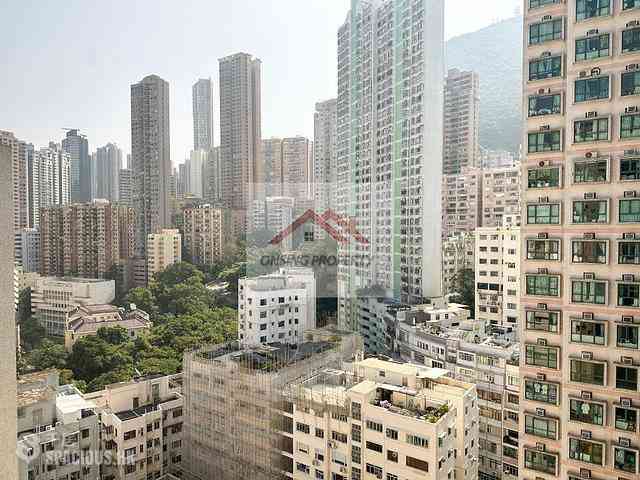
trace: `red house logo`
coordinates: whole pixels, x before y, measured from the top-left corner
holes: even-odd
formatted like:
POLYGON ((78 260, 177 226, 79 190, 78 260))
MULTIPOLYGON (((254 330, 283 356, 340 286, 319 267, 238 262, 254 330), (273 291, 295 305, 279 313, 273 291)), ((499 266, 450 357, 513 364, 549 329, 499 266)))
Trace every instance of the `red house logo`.
POLYGON ((299 228, 310 221, 319 226, 329 234, 333 239, 342 244, 348 243, 350 238, 352 238, 359 243, 364 244, 368 244, 368 240, 359 232, 358 232, 352 219, 338 214, 328 208, 323 214, 319 215, 312 209, 308 209, 304 214, 299 217, 286 228, 276 235, 269 243, 273 245, 279 244, 287 237, 293 234, 299 228), (335 223, 335 227, 329 222, 335 223))

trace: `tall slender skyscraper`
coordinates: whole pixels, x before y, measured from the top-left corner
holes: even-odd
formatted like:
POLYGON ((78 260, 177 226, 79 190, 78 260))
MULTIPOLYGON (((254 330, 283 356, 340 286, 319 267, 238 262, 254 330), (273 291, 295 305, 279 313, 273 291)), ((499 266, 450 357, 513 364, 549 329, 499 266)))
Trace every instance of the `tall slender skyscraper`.
POLYGON ((524 4, 524 143, 526 156, 522 164, 524 221, 521 266, 521 376, 525 395, 520 404, 521 460, 519 478, 552 478, 639 479, 640 472, 640 115, 638 96, 640 92, 640 4, 636 1, 584 1, 558 2, 533 0, 524 4))
POLYGON ((93 196, 92 185, 93 187, 93 177, 92 164, 88 147, 88 142, 84 134, 80 134, 77 129, 68 129, 66 136, 62 141, 62 149, 68 153, 70 161, 70 198, 71 202, 88 202, 92 200, 93 196))
MULTIPOLYGON (((336 147, 337 135, 337 103, 335 98, 325 101, 316 103, 314 117, 313 183, 314 207, 317 213, 321 213, 328 209, 335 209, 335 201, 337 176, 336 165, 337 151, 336 147)), ((320 226, 316 226, 313 238, 323 238, 327 235, 320 226)))
POLYGON ((119 175, 120 171, 123 167, 122 163, 123 157, 122 151, 116 144, 109 143, 102 147, 98 148, 94 155, 95 159, 95 181, 96 185, 95 198, 108 200, 114 202, 119 200, 119 175))
POLYGON ((221 135, 220 152, 220 160, 222 168, 222 200, 226 206, 241 210, 248 210, 253 199, 264 193, 259 191, 263 178, 263 172, 260 158, 261 148, 261 64, 260 60, 246 53, 238 53, 219 59, 220 91, 220 131, 221 135))
POLYGON ((206 79, 199 79, 192 87, 193 121, 194 150, 201 150, 210 151, 214 144, 214 135, 213 90, 211 78, 206 79))
POLYGON ((2 165, 6 170, 11 169, 13 203, 14 229, 17 231, 28 226, 28 198, 29 194, 27 176, 27 153, 30 147, 27 143, 16 138, 13 133, 0 130, 0 145, 5 145, 9 147, 10 151, 10 158, 8 163, 2 165))
POLYGON ((170 226, 169 178, 171 174, 170 145, 169 83, 156 75, 148 75, 138 83, 131 85, 131 125, 132 151, 133 203, 137 216, 136 241, 136 250, 139 255, 145 254, 147 236, 170 226))
POLYGON ((393 0, 384 2, 352 0, 352 8, 338 33, 338 137, 337 170, 339 212, 353 219, 354 226, 365 239, 339 246, 342 261, 338 270, 339 322, 346 328, 358 328, 358 299, 370 288, 388 297, 410 303, 441 295, 441 192, 443 137, 444 21, 444 0, 393 0))

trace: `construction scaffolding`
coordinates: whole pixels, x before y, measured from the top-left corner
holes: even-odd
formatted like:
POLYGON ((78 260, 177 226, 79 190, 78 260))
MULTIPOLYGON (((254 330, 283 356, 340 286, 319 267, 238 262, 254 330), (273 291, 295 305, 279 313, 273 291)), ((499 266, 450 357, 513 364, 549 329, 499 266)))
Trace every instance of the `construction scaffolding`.
POLYGON ((185 411, 184 436, 184 478, 203 480, 274 480, 287 478, 287 473, 293 473, 293 419, 292 389, 328 368, 339 370, 362 354, 362 340, 358 335, 330 328, 309 331, 305 335, 305 342, 298 345, 273 344, 256 347, 242 347, 236 342, 204 347, 185 354, 183 371, 185 411))

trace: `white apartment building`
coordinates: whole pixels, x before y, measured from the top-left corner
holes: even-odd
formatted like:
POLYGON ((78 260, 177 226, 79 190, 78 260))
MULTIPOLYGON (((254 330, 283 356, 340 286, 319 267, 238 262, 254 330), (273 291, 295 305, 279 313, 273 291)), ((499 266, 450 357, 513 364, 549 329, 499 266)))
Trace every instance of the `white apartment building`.
POLYGON ((198 198, 204 198, 205 184, 205 175, 209 152, 205 150, 193 150, 190 152, 189 165, 189 193, 198 198))
POLYGON ((483 227, 475 230, 475 318, 483 324, 488 333, 495 327, 500 327, 505 331, 517 332, 519 324, 520 280, 520 264, 521 242, 520 228, 518 224, 512 226, 505 223, 502 227, 483 227))
POLYGON ((154 234, 149 234, 147 238, 147 278, 151 279, 155 273, 160 272, 169 266, 182 261, 182 241, 180 232, 176 229, 164 229, 159 232, 154 234))
POLYGON ((106 145, 98 148, 93 155, 95 162, 95 173, 94 177, 96 185, 94 198, 99 199, 105 199, 112 203, 120 200, 119 194, 120 186, 119 176, 120 172, 123 168, 123 154, 121 149, 116 145, 111 142, 106 145))
POLYGON ((482 216, 480 225, 484 227, 495 227, 503 225, 503 219, 507 216, 519 216, 521 209, 520 203, 521 197, 521 175, 519 166, 513 166, 511 167, 482 170, 481 176, 482 186, 482 193, 481 206, 482 216))
POLYGON ((18 432, 17 442, 18 480, 48 480, 55 479, 100 480, 100 461, 102 457, 100 447, 100 423, 95 403, 86 400, 73 385, 58 386, 58 371, 50 370, 21 376, 17 380, 18 387, 17 404, 18 432))
POLYGON ((115 297, 115 280, 106 280, 64 277, 60 278, 54 277, 38 277, 31 291, 31 300, 32 312, 48 335, 63 336, 68 326, 70 314, 78 307, 84 305, 107 304, 113 301, 115 297))
POLYGON ((105 457, 111 460, 108 464, 103 466, 101 480, 155 479, 166 473, 180 469, 182 461, 182 436, 183 414, 182 379, 181 375, 164 376, 158 375, 136 378, 129 382, 123 382, 110 385, 101 391, 85 395, 86 399, 93 401, 100 408, 102 425, 101 448, 105 457))
MULTIPOLYGON (((314 210, 320 214, 329 209, 335 210, 337 173, 336 169, 337 149, 337 99, 331 99, 316 103, 314 115, 314 129, 313 172, 312 183, 314 199, 314 210)), ((321 227, 316 226, 314 233, 316 239, 325 238, 327 234, 321 227)))
POLYGON ((22 267, 24 272, 37 272, 39 268, 39 246, 40 238, 38 229, 32 228, 24 228, 15 232, 15 241, 14 243, 16 263, 22 267))
POLYGON ((442 179, 442 203, 443 207, 442 222, 442 235, 444 239, 460 233, 473 232, 475 228, 481 226, 482 218, 482 199, 483 195, 482 186, 482 172, 479 168, 467 167, 462 167, 461 172, 456 174, 444 175, 442 179))
POLYGON ((338 32, 337 163, 337 212, 354 220, 354 228, 366 238, 366 242, 352 241, 339 249, 338 290, 339 323, 342 328, 355 329, 358 323, 358 299, 361 289, 381 287, 386 297, 409 303, 421 303, 424 298, 441 296, 441 176, 443 156, 444 2, 440 0, 419 0, 410 2, 356 0, 338 32))
POLYGON ((638 98, 640 91, 640 4, 634 0, 566 1, 531 1, 524 4, 524 138, 526 157, 522 165, 524 188, 523 248, 521 258, 522 357, 521 368, 525 392, 520 423, 524 453, 520 471, 525 478, 552 478, 637 479, 640 475, 640 291, 640 184, 640 114, 638 98))
POLYGON ((442 249, 443 253, 443 290, 444 296, 455 292, 455 287, 454 283, 457 275, 464 270, 475 270, 475 236, 473 232, 461 233, 451 236, 444 240, 442 249))
POLYGON ((194 150, 202 150, 209 151, 213 148, 214 142, 214 98, 213 86, 211 78, 200 78, 192 85, 192 108, 193 122, 194 150))
POLYGON ((478 406, 475 387, 471 384, 451 379, 444 370, 369 358, 353 364, 353 371, 322 370, 294 387, 293 414, 294 427, 293 440, 294 479, 321 478, 344 479, 364 479, 373 478, 395 480, 477 478, 478 438, 478 406))
POLYGON ((238 323, 238 337, 241 344, 247 346, 270 343, 281 343, 295 344, 303 342, 305 332, 316 327, 316 287, 314 273, 311 269, 301 268, 283 268, 277 273, 239 280, 238 295, 239 318, 238 323))

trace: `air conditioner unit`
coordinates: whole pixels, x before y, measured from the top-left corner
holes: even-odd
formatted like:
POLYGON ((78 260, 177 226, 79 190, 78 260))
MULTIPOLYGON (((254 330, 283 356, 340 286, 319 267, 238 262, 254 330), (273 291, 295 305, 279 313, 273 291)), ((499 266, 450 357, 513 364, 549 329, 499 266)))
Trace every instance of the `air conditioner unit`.
POLYGON ((538 92, 539 95, 541 95, 545 93, 545 89, 539 89, 538 92))
POLYGON ((620 403, 622 407, 631 407, 632 403, 631 399, 629 398, 620 398, 620 403))
POLYGON ((633 365, 633 359, 632 357, 622 356, 621 359, 621 363, 624 365, 633 365))
POLYGON ((548 273, 548 269, 546 268, 538 268, 538 274, 545 275, 549 274, 548 273))
POLYGON ((537 344, 541 346, 547 346, 547 340, 543 338, 538 338, 537 340, 537 344))
POLYGON ((623 233, 622 238, 625 240, 631 240, 635 238, 635 234, 633 233, 623 233))
POLYGON ((544 232, 540 232, 542 233, 538 233, 537 238, 540 239, 548 239, 548 233, 544 232))
POLYGON ((591 112, 586 112, 585 117, 586 118, 594 118, 598 117, 598 112, 596 111, 589 111, 591 112))
POLYGON ((581 468, 579 473, 581 478, 589 480, 590 478, 591 480, 591 471, 588 469, 581 468))
POLYGON ((549 57, 553 54, 549 51, 547 51, 543 52, 540 56, 541 58, 548 57, 549 57))
POLYGON ((585 154, 585 158, 589 159, 595 156, 597 157, 597 152, 586 152, 585 154))
POLYGON ((581 398, 584 400, 591 400, 592 398, 592 393, 590 392, 585 391, 581 392, 581 398))
POLYGON ((633 274, 623 274, 622 276, 622 280, 626 282, 634 282, 635 280, 635 278, 633 274))
POLYGON ((640 23, 636 20, 635 20, 628 22, 626 25, 627 28, 632 27, 634 27, 640 25, 640 23))
POLYGON ((341 473, 345 473, 345 475, 348 471, 349 470, 345 467, 340 467, 340 471, 341 473))
POLYGON ((599 30, 597 29, 592 29, 586 32, 587 36, 594 35, 599 33, 599 30))
POLYGON ((631 440, 627 438, 623 437, 619 437, 618 441, 619 445, 623 447, 627 447, 627 448, 631 446, 631 440))
POLYGON ((536 449, 539 451, 543 451, 543 453, 546 449, 546 445, 543 443, 538 443, 540 442, 536 443, 536 449))
POLYGON ((542 131, 546 131, 550 130, 550 125, 543 125, 541 126, 540 126, 539 130, 542 131))
POLYGON ((546 410, 542 408, 536 408, 536 415, 539 416, 544 417, 546 414, 546 410))
POLYGON ((593 355, 592 352, 582 352, 581 354, 581 358, 584 360, 591 360, 593 359, 593 355))
POLYGON ((625 107, 625 113, 636 113, 638 111, 638 107, 636 106, 625 107))
POLYGON ((584 193, 584 199, 587 200, 592 200, 597 198, 597 194, 594 192, 588 192, 584 193))
POLYGON ((635 191, 625 191, 624 193, 624 197, 627 198, 634 198, 637 196, 637 192, 635 191))
POLYGON ((593 312, 583 312, 582 318, 586 320, 593 320, 594 317, 593 312))
POLYGON ((587 72, 585 71, 580 71, 579 74, 579 78, 582 78, 587 77, 587 72))
POLYGON ((329 441, 328 443, 329 447, 330 448, 334 449, 337 448, 337 444, 333 441, 329 441))
POLYGON ((539 381, 545 381, 546 379, 546 375, 542 373, 537 373, 536 375, 536 379, 539 381))
POLYGON ((622 316, 621 319, 622 322, 625 323, 631 323, 634 321, 634 317, 632 316, 622 316))
POLYGON ((552 20, 552 16, 550 15, 547 15, 543 16, 541 21, 543 22, 546 21, 552 20))
POLYGON ((598 67, 596 67, 591 70, 591 75, 594 76, 599 76, 601 73, 601 69, 598 67))
POLYGON ((587 280, 591 280, 595 279, 595 273, 591 272, 584 272, 583 275, 583 279, 587 280))
POLYGON ((548 203, 549 201, 549 197, 539 197, 539 199, 538 199, 540 203, 548 203))
POLYGON ((639 68, 640 68, 640 65, 638 64, 630 64, 626 66, 626 70, 628 71, 635 70, 639 68))
POLYGON ((543 303, 538 303, 537 305, 537 309, 542 310, 547 310, 548 308, 547 304, 543 303))
POLYGON ((596 234, 592 232, 586 232, 588 233, 584 233, 583 238, 587 240, 594 240, 596 236, 596 234))
POLYGON ((592 432, 590 431, 582 430, 581 433, 581 437, 584 439, 590 440, 592 437, 592 432))

